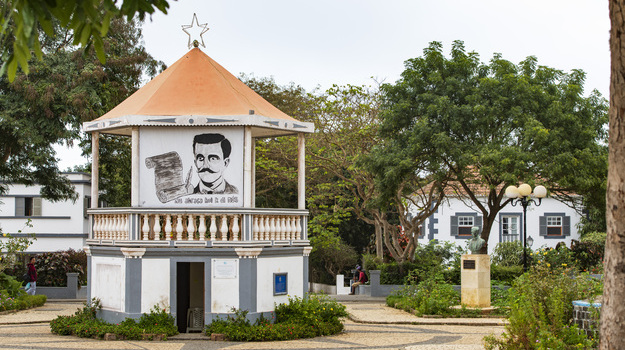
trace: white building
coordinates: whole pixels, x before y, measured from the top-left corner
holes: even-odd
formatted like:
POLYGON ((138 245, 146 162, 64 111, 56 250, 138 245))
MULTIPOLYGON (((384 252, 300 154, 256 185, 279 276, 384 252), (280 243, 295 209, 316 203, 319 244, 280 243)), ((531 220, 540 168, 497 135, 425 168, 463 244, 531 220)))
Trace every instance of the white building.
POLYGON ((54 202, 42 198, 39 185, 27 186, 20 184, 9 184, 8 193, 0 197, 0 228, 3 233, 9 233, 15 237, 26 237, 34 233, 37 238, 26 252, 34 253, 49 252, 68 249, 81 250, 85 245, 90 226, 87 209, 90 202, 91 182, 90 174, 72 172, 64 174, 71 182, 79 198, 75 201, 69 200, 54 202), (32 227, 25 225, 29 219, 32 227))
POLYGON ((194 48, 123 102, 100 118, 84 124, 84 131, 92 134, 92 208, 88 211, 92 222, 86 249, 88 257, 88 297, 100 298, 103 307, 98 316, 108 321, 118 322, 127 317, 138 318, 156 305, 168 307, 182 332, 188 329, 200 330, 216 318, 231 314, 233 308, 247 310, 249 319, 269 318, 276 304, 288 302, 288 295, 303 297, 308 287, 308 256, 311 250, 307 235, 308 212, 305 208, 305 134, 314 131, 314 124, 299 121, 278 110, 199 49, 194 48), (255 140, 288 135, 297 136, 298 192, 297 208, 257 208, 255 204, 255 140), (130 136, 132 147, 131 208, 97 208, 98 187, 99 137, 101 133, 130 136))
MULTIPOLYGON (((555 247, 558 243, 563 242, 569 247, 572 239, 579 240, 580 236, 578 227, 581 217, 578 212, 564 203, 553 198, 543 198, 539 206, 531 202, 527 208, 527 235, 528 247, 535 249, 542 247, 555 247)), ((471 227, 476 226, 482 230, 483 222, 483 217, 481 212, 469 198, 464 198, 456 195, 448 197, 439 207, 436 213, 427 219, 421 232, 420 242, 427 242, 431 240, 448 241, 464 247, 466 246, 466 241, 471 238, 471 227)), ((499 242, 516 241, 523 241, 523 209, 521 205, 513 206, 508 204, 499 212, 490 232, 488 243, 488 250, 490 254, 499 242)))

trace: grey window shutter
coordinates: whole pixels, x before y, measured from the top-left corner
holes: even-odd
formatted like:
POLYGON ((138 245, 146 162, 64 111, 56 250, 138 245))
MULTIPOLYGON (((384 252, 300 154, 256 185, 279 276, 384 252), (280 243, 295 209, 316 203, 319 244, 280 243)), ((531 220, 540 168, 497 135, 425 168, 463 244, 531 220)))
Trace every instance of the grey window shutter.
POLYGON ((83 215, 85 219, 88 218, 88 214, 87 211, 90 207, 90 196, 85 196, 83 202, 83 215))
POLYGON ((458 234, 458 216, 451 216, 450 221, 451 222, 450 229, 450 235, 453 236, 457 236, 458 234))
POLYGON ((482 231, 483 223, 483 217, 481 216, 476 216, 475 219, 475 226, 477 226, 478 227, 480 232, 482 231))
POLYGON ((38 197, 34 197, 36 198, 33 198, 33 216, 42 216, 42 198, 38 197))
POLYGON ((562 219, 563 226, 562 228, 562 232, 563 236, 569 236, 570 234, 570 216, 563 216, 562 219))
POLYGON ((15 200, 15 216, 25 216, 25 198, 21 197, 16 197, 15 200))
POLYGON ((539 235, 541 236, 545 236, 547 235, 547 231, 546 216, 540 216, 539 219, 539 235))
POLYGON ((419 234, 420 237, 424 237, 425 235, 426 229, 425 220, 421 226, 419 234))

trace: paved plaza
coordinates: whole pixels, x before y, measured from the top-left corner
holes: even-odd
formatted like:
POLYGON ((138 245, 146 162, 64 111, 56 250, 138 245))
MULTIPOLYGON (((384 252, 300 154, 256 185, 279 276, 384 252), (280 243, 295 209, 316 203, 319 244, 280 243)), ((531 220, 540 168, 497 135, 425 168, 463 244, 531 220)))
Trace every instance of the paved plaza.
POLYGON ((353 298, 349 300, 341 300, 350 314, 350 319, 345 321, 345 331, 338 335, 291 341, 242 343, 238 342, 214 342, 200 334, 181 334, 163 342, 143 341, 105 341, 67 336, 59 336, 51 333, 48 322, 58 315, 70 315, 83 306, 81 302, 67 302, 49 301, 45 306, 29 310, 0 315, 0 349, 152 349, 156 350, 233 349, 403 349, 411 350, 432 349, 483 349, 482 338, 490 333, 501 334, 505 320, 494 318, 453 319, 419 318, 399 310, 385 307, 382 300, 353 298))

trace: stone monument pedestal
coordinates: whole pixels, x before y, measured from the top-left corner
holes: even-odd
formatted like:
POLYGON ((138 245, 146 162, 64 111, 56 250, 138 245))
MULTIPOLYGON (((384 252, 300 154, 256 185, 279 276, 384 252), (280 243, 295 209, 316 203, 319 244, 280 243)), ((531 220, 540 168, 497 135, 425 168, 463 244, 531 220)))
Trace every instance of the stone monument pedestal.
POLYGON ((464 254, 461 258, 461 303, 469 307, 473 307, 486 308, 491 306, 490 265, 490 259, 488 254, 464 254))

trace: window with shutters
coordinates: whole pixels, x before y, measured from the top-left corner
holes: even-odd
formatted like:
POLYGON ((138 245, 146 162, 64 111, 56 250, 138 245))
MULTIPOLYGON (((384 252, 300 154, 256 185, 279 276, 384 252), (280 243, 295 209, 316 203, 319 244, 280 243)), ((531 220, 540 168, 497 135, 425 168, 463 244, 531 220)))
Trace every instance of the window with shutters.
POLYGON ((475 226, 481 231, 482 225, 482 217, 475 213, 468 212, 464 213, 458 213, 450 217, 450 235, 458 238, 467 239, 472 237, 471 232, 471 228, 475 226))
POLYGON ((562 213, 544 213, 544 215, 539 218, 540 232, 540 236, 547 238, 560 238, 568 236, 571 234, 570 221, 571 217, 562 213))
POLYGON ((15 197, 15 216, 23 216, 27 217, 38 216, 42 216, 41 210, 42 204, 42 197, 15 197))

